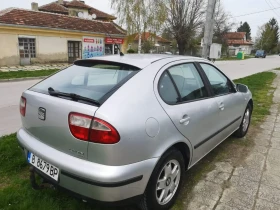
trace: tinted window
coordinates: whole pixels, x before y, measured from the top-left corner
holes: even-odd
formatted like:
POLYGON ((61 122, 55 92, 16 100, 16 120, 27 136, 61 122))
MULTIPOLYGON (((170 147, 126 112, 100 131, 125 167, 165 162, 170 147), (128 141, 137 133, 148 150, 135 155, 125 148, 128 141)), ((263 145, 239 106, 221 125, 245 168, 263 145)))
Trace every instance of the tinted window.
POLYGON ((161 97, 166 103, 171 104, 176 104, 178 102, 179 98, 179 97, 173 84, 167 72, 164 72, 159 81, 158 88, 159 89, 159 93, 161 97))
POLYGON ((203 98, 207 96, 207 93, 205 87, 199 74, 196 68, 193 64, 184 64, 176 66, 170 68, 169 71, 177 87, 182 99, 182 101, 186 101, 195 100, 203 98))
POLYGON ((80 95, 84 97, 90 98, 98 101, 100 99, 111 90, 116 87, 120 83, 122 83, 127 80, 132 72, 137 72, 138 69, 135 67, 121 64, 117 65, 108 63, 104 64, 95 64, 97 63, 91 65, 87 64, 87 66, 75 65, 63 70, 41 82, 32 87, 31 90, 48 94, 48 88, 51 87, 57 91, 68 93, 74 93, 80 95))
POLYGON ((209 80, 212 88, 215 95, 219 95, 226 94, 230 92, 230 87, 228 81, 228 79, 218 70, 214 67, 208 64, 200 64, 202 68, 209 80))

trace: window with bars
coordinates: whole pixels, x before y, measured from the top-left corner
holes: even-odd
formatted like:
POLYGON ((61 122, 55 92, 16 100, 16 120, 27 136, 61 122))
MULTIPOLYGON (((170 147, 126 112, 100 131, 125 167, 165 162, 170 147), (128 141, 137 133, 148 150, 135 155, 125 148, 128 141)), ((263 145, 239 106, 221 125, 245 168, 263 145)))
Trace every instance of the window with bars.
POLYGON ((22 58, 36 58, 36 45, 35 38, 19 38, 19 42, 20 56, 22 58))

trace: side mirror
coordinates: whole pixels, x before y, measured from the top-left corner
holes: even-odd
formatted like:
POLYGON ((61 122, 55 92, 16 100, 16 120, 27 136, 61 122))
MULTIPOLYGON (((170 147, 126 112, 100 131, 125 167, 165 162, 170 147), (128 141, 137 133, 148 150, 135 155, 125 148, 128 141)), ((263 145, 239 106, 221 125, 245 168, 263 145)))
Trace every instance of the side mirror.
POLYGON ((236 84, 236 90, 239 92, 243 93, 247 93, 248 91, 248 87, 246 85, 240 84, 236 84))

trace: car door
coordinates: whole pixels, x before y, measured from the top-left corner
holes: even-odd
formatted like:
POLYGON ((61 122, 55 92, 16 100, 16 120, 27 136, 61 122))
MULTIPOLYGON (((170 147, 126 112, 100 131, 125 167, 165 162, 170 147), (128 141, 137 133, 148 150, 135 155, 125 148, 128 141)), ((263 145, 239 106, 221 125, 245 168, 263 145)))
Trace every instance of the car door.
POLYGON ((183 63, 177 62, 168 65, 165 69, 160 70, 155 80, 155 83, 157 88, 156 95, 160 103, 180 133, 186 137, 190 142, 192 144, 193 154, 191 165, 195 163, 210 151, 214 147, 218 144, 218 140, 213 134, 220 129, 217 123, 219 119, 219 110, 215 98, 211 98, 210 92, 208 88, 205 84, 205 78, 202 78, 194 63, 183 63))
POLYGON ((209 81, 211 87, 211 91, 214 98, 215 98, 219 108, 219 119, 217 122, 221 130, 220 135, 222 141, 226 138, 239 127, 244 111, 244 98, 241 93, 237 92, 232 82, 219 70, 214 66, 210 64, 206 63, 200 63, 201 68, 205 74, 209 81))

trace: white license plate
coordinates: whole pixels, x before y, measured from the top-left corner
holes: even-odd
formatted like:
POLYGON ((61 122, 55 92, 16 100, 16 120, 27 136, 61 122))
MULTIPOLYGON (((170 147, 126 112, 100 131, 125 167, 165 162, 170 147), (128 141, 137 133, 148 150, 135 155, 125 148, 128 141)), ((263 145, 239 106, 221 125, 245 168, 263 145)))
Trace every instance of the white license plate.
POLYGON ((34 153, 28 152, 28 162, 48 176, 57 181, 58 181, 59 173, 59 168, 56 167, 42 159, 33 154, 34 153))

